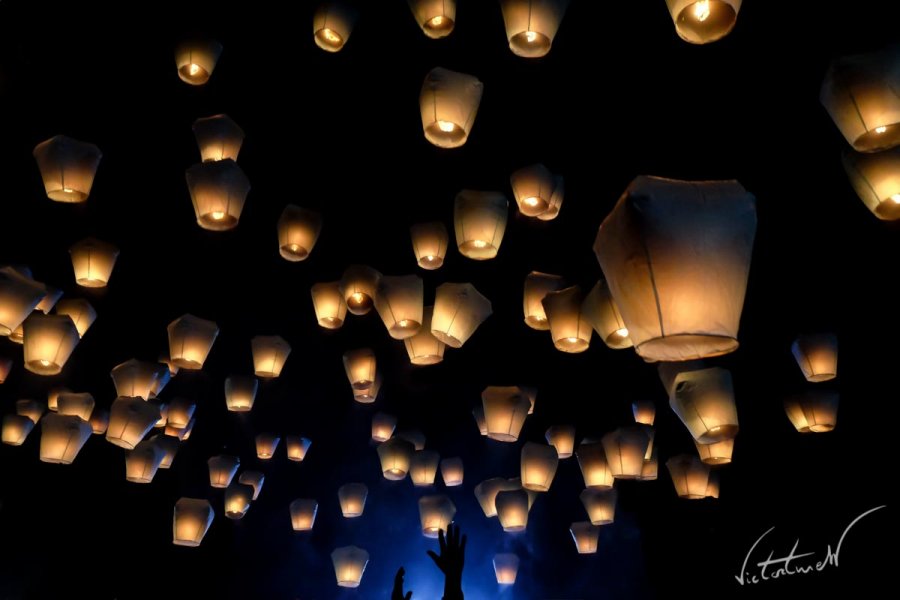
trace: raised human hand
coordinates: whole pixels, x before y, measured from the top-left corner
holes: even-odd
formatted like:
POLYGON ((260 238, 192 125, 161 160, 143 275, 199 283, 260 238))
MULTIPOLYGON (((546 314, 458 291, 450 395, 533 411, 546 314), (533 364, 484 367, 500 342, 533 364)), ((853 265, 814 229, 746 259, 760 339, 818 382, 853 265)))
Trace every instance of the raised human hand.
POLYGON ((405 569, 401 566, 398 570, 395 576, 393 591, 392 590, 391 600, 410 600, 412 596, 412 591, 407 592, 404 596, 403 588, 405 569))
POLYGON ((442 529, 439 533, 440 556, 430 549, 427 553, 432 559, 445 576, 445 599, 462 598, 461 585, 467 538, 464 534, 460 539, 460 531, 458 526, 450 524, 447 529, 446 538, 442 529))

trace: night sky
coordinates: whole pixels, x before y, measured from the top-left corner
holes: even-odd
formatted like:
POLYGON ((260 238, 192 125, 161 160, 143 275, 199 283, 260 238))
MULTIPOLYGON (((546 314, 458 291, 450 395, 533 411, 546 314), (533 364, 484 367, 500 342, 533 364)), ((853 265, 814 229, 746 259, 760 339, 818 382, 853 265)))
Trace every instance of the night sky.
POLYGON ((437 544, 421 535, 416 500, 427 493, 446 493, 457 507, 455 520, 470 537, 463 583, 467 600, 695 597, 760 597, 773 594, 864 593, 888 582, 892 498, 898 321, 894 313, 899 228, 874 218, 851 189, 839 160, 846 143, 818 100, 828 63, 837 56, 877 50, 897 40, 892 0, 860 1, 837 9, 807 2, 745 2, 733 33, 715 44, 695 47, 678 39, 664 2, 571 2, 548 57, 526 60, 509 52, 499 5, 489 0, 459 0, 456 30, 444 41, 425 38, 404 1, 367 2, 345 50, 331 55, 314 46, 311 23, 315 2, 230 5, 220 2, 126 4, 6 0, 0 6, 0 264, 27 264, 39 280, 92 303, 99 315, 59 376, 41 377, 22 369, 21 347, 0 339, 0 354, 17 362, 0 391, 0 413, 11 413, 18 398, 43 400, 54 385, 90 393, 104 409, 116 398, 109 369, 130 358, 154 361, 168 349, 166 325, 186 312, 216 321, 221 331, 202 371, 178 373, 160 397, 196 400, 196 427, 169 469, 144 486, 124 480, 124 451, 93 435, 70 467, 39 462, 39 425, 22 447, 0 446, 0 598, 155 598, 388 599, 395 570, 403 564, 414 599, 441 598, 443 578, 424 552, 437 544), (740 425, 732 466, 722 467, 720 500, 678 500, 663 462, 671 455, 695 452, 692 439, 671 409, 655 368, 630 350, 612 351, 595 335, 587 352, 571 355, 555 350, 548 333, 531 330, 522 321, 522 286, 530 270, 555 273, 588 291, 602 274, 592 247, 599 225, 630 181, 640 174, 690 179, 737 179, 756 197, 759 222, 737 352, 710 362, 733 370, 740 425), (483 515, 472 489, 488 477, 517 477, 522 443, 542 442, 547 426, 574 423, 579 441, 630 424, 633 400, 655 401, 660 468, 657 482, 620 482, 615 524, 602 527, 598 554, 577 555, 568 526, 587 517, 578 496, 585 485, 575 457, 561 460, 554 484, 534 505, 525 534, 509 534, 483 515), (447 349, 441 365, 414 368, 374 311, 330 332, 316 325, 309 289, 316 282, 336 281, 349 264, 369 264, 388 276, 414 274, 424 278, 426 306, 441 282, 470 282, 493 303, 493 314, 461 349, 447 349), (183 172, 200 160, 191 123, 225 112, 247 132, 238 161, 252 185, 238 228, 226 233, 198 228, 183 172), (400 429, 419 428, 442 457, 461 456, 465 464, 464 486, 423 489, 383 479, 370 433, 371 416, 380 410, 398 416, 400 429), (423 138, 418 100, 424 74, 437 66, 473 74, 484 83, 483 99, 469 141, 460 149, 437 149, 423 138), (88 202, 71 206, 47 200, 31 149, 59 133, 96 144, 104 152, 88 202), (734 579, 751 544, 772 526, 770 550, 785 555, 798 537, 801 551, 823 552, 857 515, 884 503, 889 508, 860 522, 845 540, 837 569, 741 588, 734 579), (497 259, 477 263, 460 255, 453 241, 453 198, 462 188, 501 191, 511 200, 508 227, 497 259), (538 389, 536 408, 515 445, 481 438, 471 413, 488 385, 531 385, 538 389), (250 414, 225 411, 224 377, 252 374, 251 337, 280 334, 293 348, 281 377, 262 383, 250 414), (559 218, 547 223, 519 215, 509 187, 510 172, 538 161, 565 177, 566 197, 559 218), (215 454, 232 454, 267 477, 260 497, 240 522, 224 518, 222 490, 210 488, 206 460, 215 454), (841 391, 837 429, 827 434, 798 434, 783 413, 783 398, 814 386, 841 391), (287 203, 322 212, 325 226, 309 260, 290 264, 278 254, 276 222, 287 203), (840 337, 839 379, 807 384, 789 350, 798 333, 833 331, 840 337), (89 235, 115 244, 122 250, 107 289, 91 290, 75 285, 68 247, 89 235), (178 39, 210 35, 225 48, 208 85, 193 87, 179 81, 172 54, 178 39), (172 545, 172 508, 181 496, 210 499, 217 516, 199 549, 172 545), (355 403, 340 360, 346 349, 374 348, 385 383, 375 405, 355 403), (445 265, 434 272, 416 267, 408 226, 433 219, 445 222, 452 238, 445 265), (358 590, 337 588, 329 553, 349 543, 368 549, 371 558, 358 590), (261 432, 304 435, 314 441, 304 463, 288 462, 282 444, 270 462, 256 459, 254 436, 261 432), (336 489, 357 480, 370 488, 365 514, 359 519, 342 519, 336 489), (287 505, 302 496, 319 500, 313 532, 292 532, 287 505), (522 559, 515 587, 499 589, 490 559, 498 552, 514 552, 522 559))

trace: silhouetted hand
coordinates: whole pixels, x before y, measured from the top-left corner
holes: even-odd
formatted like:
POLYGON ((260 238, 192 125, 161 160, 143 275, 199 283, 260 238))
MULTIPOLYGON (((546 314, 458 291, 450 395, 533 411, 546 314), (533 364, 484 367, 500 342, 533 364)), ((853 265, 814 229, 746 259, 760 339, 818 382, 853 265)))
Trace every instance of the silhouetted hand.
POLYGON ((403 582, 405 571, 402 565, 398 570, 395 576, 393 589, 391 597, 391 600, 410 600, 412 596, 412 591, 410 591, 404 595, 403 588, 403 582))
POLYGON ((460 540, 460 527, 449 524, 447 531, 446 539, 442 529, 439 533, 440 556, 429 549, 427 553, 432 559, 445 576, 444 600, 455 600, 463 598, 461 584, 467 538, 464 534, 460 540))

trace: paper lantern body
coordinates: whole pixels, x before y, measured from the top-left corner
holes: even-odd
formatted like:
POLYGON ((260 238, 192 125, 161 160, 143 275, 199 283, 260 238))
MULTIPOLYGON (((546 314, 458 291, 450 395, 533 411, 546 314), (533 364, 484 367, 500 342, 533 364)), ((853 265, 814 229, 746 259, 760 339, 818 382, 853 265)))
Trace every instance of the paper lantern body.
POLYGON ((198 225, 204 229, 214 231, 223 231, 235 228, 238 224, 246 198, 250 190, 250 183, 245 174, 233 160, 225 159, 220 161, 199 163, 186 170, 186 178, 198 225))
POLYGON ((171 360, 180 368, 191 370, 202 369, 204 363, 219 332, 218 327, 214 322, 187 314, 169 324, 168 329, 167 327, 171 360))
POLYGON ((158 407, 137 397, 118 397, 112 404, 110 410, 110 420, 106 435, 106 440, 115 445, 129 450, 133 449, 154 426, 160 418, 160 411, 158 407))
POLYGON ((632 410, 635 422, 641 424, 651 426, 654 424, 656 411, 654 402, 647 400, 640 400, 632 403, 632 410))
POLYGON ((313 441, 304 437, 294 435, 290 435, 286 437, 286 448, 288 460, 296 462, 302 462, 305 458, 313 441))
POLYGON ((441 148, 455 148, 463 145, 467 140, 475 120, 483 92, 483 84, 474 76, 438 67, 426 74, 420 94, 420 112, 425 138, 432 144, 441 148))
POLYGON ((511 485, 508 479, 501 478, 492 478, 482 482, 475 486, 474 493, 486 517, 497 517, 496 502, 496 496, 500 491, 517 489, 516 485, 511 485))
POLYGON ((63 295, 64 291, 47 286, 46 289, 46 293, 44 296, 35 308, 35 310, 39 310, 45 314, 49 314, 63 295))
POLYGON ((601 280, 597 282, 585 299, 582 308, 583 317, 588 321, 606 345, 612 349, 621 349, 628 348, 633 346, 628 330, 605 282, 601 280))
POLYGON ((331 555, 337 581, 339 587, 355 588, 359 586, 367 564, 369 559, 368 552, 360 548, 353 546, 346 546, 334 550, 331 555))
POLYGON ((45 294, 45 286, 21 274, 11 267, 2 267, 0 271, 0 335, 9 336, 22 325, 25 320, 39 304, 45 294))
POLYGON ((558 466, 558 457, 556 449, 552 446, 527 442, 522 448, 520 460, 522 486, 526 489, 538 492, 547 492, 552 483, 558 466))
POLYGON ((436 337, 432 332, 434 306, 424 307, 422 326, 415 335, 404 339, 404 344, 412 364, 420 366, 433 365, 442 362, 446 344, 436 337))
POLYGON ((58 302, 55 308, 56 314, 69 316, 75 325, 80 337, 83 337, 87 331, 96 319, 97 315, 96 311, 87 301, 79 299, 63 299, 58 302))
POLYGON ((9 445, 16 446, 22 445, 34 427, 35 423, 28 416, 15 414, 9 414, 4 416, 2 424, 2 442, 9 445))
POLYGON ((254 493, 252 486, 239 484, 230 484, 226 489, 224 496, 225 516, 230 519, 237 520, 242 518, 249 509, 254 493))
POLYGON ((259 471, 254 471, 245 471, 241 473, 238 480, 240 484, 243 484, 251 486, 253 490, 252 501, 256 501, 260 493, 264 483, 265 477, 263 473, 259 471))
POLYGON ((362 515, 364 510, 368 492, 368 487, 361 483, 349 483, 341 486, 338 491, 338 496, 341 507, 342 513, 345 518, 356 518, 362 515))
POLYGON ((452 501, 445 495, 434 495, 420 497, 418 501, 421 528, 424 536, 435 539, 439 537, 439 531, 446 531, 456 512, 456 508, 452 501))
POLYGON ((382 472, 384 477, 389 480, 396 481, 404 479, 410 470, 412 458, 415 451, 415 446, 405 439, 394 437, 379 445, 377 451, 380 461, 382 472))
POLYGON ((555 179, 554 189, 550 199, 550 203, 547 210, 537 216, 537 219, 544 221, 554 220, 558 216, 562 206, 564 199, 565 188, 564 183, 564 178, 561 176, 556 176, 555 179))
POLYGON ((839 400, 839 393, 831 390, 816 390, 807 392, 803 395, 786 400, 784 404, 787 416, 798 432, 803 433, 813 432, 818 433, 832 431, 836 425, 839 400))
POLYGON ((280 437, 276 435, 268 433, 260 433, 255 437, 257 457, 262 460, 268 460, 272 458, 280 441, 280 437))
POLYGON ((649 460, 645 459, 641 472, 641 474, 638 480, 643 481, 653 481, 657 479, 658 475, 658 451, 656 447, 654 447, 649 460))
POLYGON ((727 35, 735 25, 738 13, 741 7, 742 0, 666 0, 677 33, 681 39, 693 44, 704 44, 716 41, 727 35))
POLYGON ((340 288, 349 311, 355 315, 363 315, 369 312, 374 305, 374 301, 377 291, 377 286, 382 274, 370 267, 361 265, 351 265, 345 271, 341 279, 340 288))
POLYGON ((510 179, 512 190, 520 212, 526 217, 535 217, 545 212, 549 209, 557 178, 543 165, 537 164, 514 171, 510 179))
POLYGON ((211 162, 229 159, 236 161, 245 135, 243 130, 230 118, 224 114, 220 114, 198 119, 193 123, 193 129, 203 162, 211 162))
POLYGON ((589 522, 573 522, 570 527, 570 532, 575 543, 578 554, 593 554, 597 552, 600 528, 589 522))
POLYGON ((167 424, 173 427, 180 429, 186 428, 192 419, 197 405, 192 401, 182 398, 175 398, 169 403, 167 411, 167 424))
POLYGON ((636 479, 640 477, 648 447, 651 441, 645 430, 639 427, 623 427, 602 436, 602 443, 609 468, 614 477, 618 479, 636 479))
POLYGON ((63 415, 72 415, 77 416, 83 420, 90 421, 95 405, 95 401, 92 395, 88 393, 77 393, 67 392, 59 394, 57 401, 57 413, 63 415))
POLYGON ((678 455, 667 460, 666 465, 669 471, 678 497, 686 499, 705 499, 710 471, 709 466, 701 462, 697 457, 685 455, 678 455))
POLYGON ((425 487, 433 485, 435 480, 440 460, 440 456, 437 452, 429 450, 420 450, 413 453, 410 463, 409 474, 414 486, 419 487, 425 487))
POLYGON ((480 324, 492 314, 492 307, 490 301, 476 290, 471 284, 444 283, 437 287, 433 315, 431 325, 431 333, 442 342, 453 348, 461 348, 480 324))
POLYGON ((339 329, 343 324, 346 317, 347 307, 340 290, 340 282, 316 283, 310 288, 314 310, 318 325, 326 329, 339 329))
POLYGON ((486 424, 489 438, 503 442, 516 442, 529 411, 530 403, 521 388, 513 386, 502 387, 496 386, 491 386, 486 388, 482 394, 482 400, 486 424))
POLYGON ((415 335, 420 328, 424 317, 423 297, 424 293, 423 282, 417 275, 406 276, 382 276, 378 283, 376 296, 374 301, 376 310, 384 323, 390 336, 395 339, 404 339, 415 335))
POLYGON ((210 482, 211 487, 223 489, 229 486, 240 465, 240 461, 237 457, 225 455, 217 455, 207 460, 209 472, 210 482))
POLYGON ((108 283, 120 251, 115 246, 99 240, 88 238, 73 245, 69 250, 73 266, 76 283, 81 286, 91 288, 105 287, 108 283))
POLYGON ((175 56, 177 71, 180 79, 191 85, 204 85, 211 76, 223 49, 220 43, 213 40, 190 40, 181 43, 176 47, 175 56))
POLYGON ((214 512, 209 502, 204 499, 181 498, 175 503, 173 519, 173 544, 182 546, 195 547, 199 546, 208 530, 214 518, 214 512))
POLYGON ((562 277, 554 275, 532 271, 526 278, 524 286, 523 303, 523 308, 526 324, 534 330, 549 330, 550 326, 545 313, 542 301, 548 293, 563 289, 564 282, 562 277))
POLYGON ((603 490, 588 488, 581 492, 580 497, 592 525, 606 525, 614 522, 617 497, 617 491, 614 489, 603 490))
POLYGON ((488 436, 488 432, 487 425, 483 405, 479 405, 474 408, 472 412, 478 428, 480 435, 484 436, 488 436))
POLYGON ((173 463, 181 442, 178 437, 163 434, 152 437, 151 441, 157 445, 163 456, 158 468, 165 469, 170 469, 173 463))
POLYGON ((675 395, 669 400, 672 408, 696 441, 706 444, 733 438, 737 435, 739 429, 738 418, 734 398, 732 378, 729 371, 718 367, 680 373, 675 380, 675 395))
POLYGON ((291 262, 299 262, 307 259, 315 246, 322 228, 322 216, 318 213, 292 204, 286 206, 280 217, 277 225, 280 256, 291 262))
POLYGON ((792 352, 806 379, 811 382, 820 382, 834 379, 837 375, 838 349, 838 340, 835 334, 826 333, 826 334, 803 335, 797 338, 792 345, 792 352))
POLYGON ((462 485, 464 476, 464 467, 462 459, 458 457, 442 459, 440 463, 440 468, 444 485, 448 487, 453 487, 462 485))
POLYGON ((548 444, 555 448, 559 459, 563 459, 571 457, 574 451, 575 435, 575 427, 568 425, 560 425, 558 426, 551 426, 545 433, 545 438, 548 444))
POLYGON ((475 260, 488 260, 496 257, 504 236, 508 217, 508 200, 499 192, 464 190, 457 195, 454 205, 454 224, 457 246, 460 253, 468 258, 475 260))
POLYGON ((453 31, 456 18, 456 0, 409 0, 409 5, 417 22, 422 30, 429 38, 436 39, 445 37, 453 31))
POLYGON ((502 527, 505 532, 520 532, 525 530, 527 526, 529 509, 529 497, 527 492, 523 489, 515 490, 502 490, 497 493, 495 501, 497 515, 502 527))
POLYGON ((146 440, 138 443, 133 450, 129 451, 126 455, 125 462, 126 480, 130 482, 139 483, 151 483, 156 473, 160 466, 165 454, 158 444, 150 440, 146 440))
POLYGON ((553 41, 568 4, 568 0, 501 0, 501 6, 506 29, 507 37, 511 51, 518 56, 529 58, 536 58, 546 55, 550 50, 553 41))
POLYGON ((369 387, 362 389, 353 389, 354 400, 361 403, 366 404, 372 403, 376 400, 382 384, 382 378, 380 374, 376 372, 375 379, 373 383, 369 387))
POLYGON ((372 350, 368 348, 346 351, 343 356, 343 361, 345 372, 351 385, 354 389, 363 390, 370 387, 375 381, 377 370, 376 356, 372 350))
POLYGON ((52 200, 67 203, 78 203, 85 202, 89 196, 97 169, 103 155, 97 146, 61 135, 58 135, 39 144, 34 148, 33 153, 40 170, 47 196, 52 200))
POLYGON ((23 322, 24 336, 24 366, 27 371, 40 375, 54 375, 59 374, 80 340, 77 329, 69 317, 62 315, 44 315, 40 313, 34 313, 23 322))
POLYGON ((844 154, 843 163, 852 187, 869 210, 878 218, 884 220, 900 220, 900 147, 892 149, 876 153, 866 154, 849 151, 844 154))
POLYGON ((229 411, 236 412, 249 412, 253 407, 258 387, 258 380, 253 377, 231 376, 225 379, 224 388, 226 406, 229 411))
POLYGON ((3 384, 8 376, 11 370, 14 362, 10 359, 0 358, 0 384, 3 384))
POLYGON ((16 414, 27 417, 36 425, 46 410, 46 406, 42 403, 38 401, 30 399, 21 399, 16 401, 15 406, 16 410, 16 414))
POLYGON ((583 441, 577 449, 576 454, 586 487, 601 490, 612 489, 614 482, 614 475, 608 463, 603 445, 598 442, 587 442, 583 441))
POLYGON ((251 341, 251 347, 254 365, 255 375, 262 378, 274 378, 279 376, 291 351, 290 345, 280 336, 256 336, 251 341))
POLYGON ((43 462, 59 464, 71 464, 74 460, 92 433, 91 425, 78 417, 70 415, 60 415, 51 413, 44 417, 41 422, 40 459, 43 462))
POLYGON ((440 268, 443 264, 449 241, 449 235, 443 223, 439 222, 430 222, 413 225, 410 229, 413 249, 418 266, 426 270, 434 270, 440 268))
POLYGON ((695 441, 698 454, 702 462, 709 465, 721 465, 731 463, 734 444, 734 438, 708 444, 702 444, 695 441))
POLYGON ((320 3, 313 17, 313 32, 316 45, 327 52, 339 52, 347 42, 349 38, 358 15, 355 9, 347 3, 339 0, 327 0, 320 3))
POLYGON ((111 370, 110 374, 119 397, 137 397, 147 400, 151 397, 151 393, 155 387, 159 372, 155 363, 131 359, 116 366, 111 370))
POLYGON ((377 442, 384 442, 390 439, 393 433, 397 423, 397 418, 392 415, 380 412, 373 415, 371 433, 373 440, 377 442))
POLYGON ((548 322, 552 339, 556 349, 569 353, 579 353, 585 351, 589 346, 592 333, 591 325, 585 318, 582 311, 583 294, 578 286, 573 286, 561 290, 547 293, 543 298, 542 303, 548 322))
POLYGON ((493 562, 497 583, 501 585, 511 585, 515 584, 519 563, 519 559, 515 554, 503 553, 494 556, 493 562))
POLYGON ((98 435, 104 435, 108 429, 110 417, 109 411, 95 408, 92 412, 89 423, 91 424, 93 434, 98 435))
POLYGON ((311 531, 313 528, 318 508, 318 503, 312 499, 297 499, 290 503, 290 510, 292 527, 294 531, 311 531))

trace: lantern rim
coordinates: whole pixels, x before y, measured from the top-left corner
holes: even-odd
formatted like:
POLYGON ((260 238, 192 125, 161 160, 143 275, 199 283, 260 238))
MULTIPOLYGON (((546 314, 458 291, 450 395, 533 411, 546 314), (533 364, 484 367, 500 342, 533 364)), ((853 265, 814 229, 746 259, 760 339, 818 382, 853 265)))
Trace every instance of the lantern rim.
POLYGON ((691 44, 704 44, 714 42, 728 35, 736 25, 737 13, 733 6, 723 0, 707 0, 709 4, 708 17, 701 21, 694 16, 694 11, 699 0, 696 0, 685 5, 683 9, 675 16, 676 31, 681 39, 691 44))
POLYGON ((679 361, 695 360, 720 356, 733 352, 739 348, 739 341, 731 336, 700 333, 685 333, 668 336, 660 336, 648 339, 635 347, 636 352, 645 360, 656 361, 679 361), (682 353, 686 349, 690 354, 682 353), (677 352, 677 356, 672 356, 673 352, 677 352))
POLYGON ((543 33, 531 30, 523 30, 509 37, 509 45, 510 49, 515 55, 526 58, 536 58, 544 56, 550 51, 552 45, 552 41, 548 36, 543 33))
POLYGON ((323 50, 330 52, 337 52, 341 50, 345 44, 345 39, 335 30, 327 27, 323 27, 315 31, 314 38, 316 45, 323 50), (328 37, 333 35, 333 38, 328 37))

